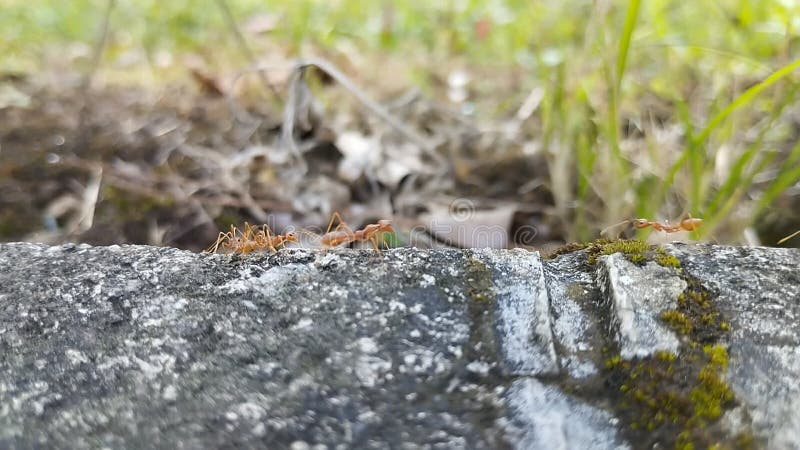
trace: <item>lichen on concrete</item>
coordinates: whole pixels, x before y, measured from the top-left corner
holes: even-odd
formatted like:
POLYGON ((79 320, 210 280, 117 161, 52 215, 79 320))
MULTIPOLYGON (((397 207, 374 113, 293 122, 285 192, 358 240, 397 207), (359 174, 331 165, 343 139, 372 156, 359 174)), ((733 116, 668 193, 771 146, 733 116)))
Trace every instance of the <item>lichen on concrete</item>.
MULTIPOLYGON (((755 443, 765 443, 766 448, 800 448, 800 416, 797 412, 797 406, 800 401, 800 385, 796 382, 800 370, 800 253, 797 249, 749 248, 709 245, 691 245, 672 244, 665 248, 680 259, 684 270, 715 295, 715 305, 726 323, 725 338, 729 362, 724 374, 725 379, 746 411, 747 425, 751 426, 755 443)), ((742 419, 730 419, 732 423, 741 423, 742 419)))

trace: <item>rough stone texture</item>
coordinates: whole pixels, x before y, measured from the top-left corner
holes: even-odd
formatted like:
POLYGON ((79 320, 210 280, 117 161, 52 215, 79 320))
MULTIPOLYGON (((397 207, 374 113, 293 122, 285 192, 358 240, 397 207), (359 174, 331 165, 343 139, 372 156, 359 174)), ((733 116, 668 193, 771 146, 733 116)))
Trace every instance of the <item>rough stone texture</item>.
POLYGON ((603 357, 597 351, 598 343, 603 341, 604 330, 601 292, 595 281, 595 272, 587 269, 584 259, 570 255, 565 255, 545 263, 546 283, 550 301, 555 339, 560 345, 560 363, 562 370, 574 378, 584 378, 598 373, 597 362, 603 357))
POLYGON ((640 267, 628 261, 623 254, 618 253, 601 257, 599 284, 602 291, 611 299, 613 320, 609 323, 611 332, 615 334, 620 346, 620 355, 625 359, 648 356, 659 350, 676 352, 679 345, 678 337, 658 317, 662 311, 675 308, 677 304, 676 298, 686 289, 687 285, 671 268, 662 267, 652 261, 647 263, 645 267, 640 267))
POLYGON ((684 267, 706 287, 719 296, 718 301, 721 310, 731 321, 731 336, 729 346, 731 363, 728 370, 728 379, 737 395, 744 403, 757 434, 766 441, 769 448, 784 449, 800 447, 800 251, 788 249, 720 247, 716 246, 690 246, 673 244, 667 249, 680 258, 684 267))
POLYGON ((499 342, 505 371, 512 375, 554 375, 558 373, 558 369, 550 319, 549 305, 543 267, 538 255, 522 250, 509 252, 493 250, 476 250, 472 256, 487 262, 493 270, 494 292, 496 299, 495 315, 499 333, 502 338, 499 342))
MULTIPOLYGON (((686 284, 670 268, 631 265, 619 255, 601 258, 596 266, 589 266, 583 250, 546 261, 527 251, 429 251, 401 248, 384 252, 287 250, 275 254, 211 255, 142 246, 105 247, 4 244, 0 246, 0 448, 60 447, 207 448, 229 447, 310 448, 319 445, 344 448, 636 448, 636 442, 625 442, 623 426, 607 402, 574 395, 563 386, 596 379, 603 373, 604 345, 617 345, 623 358, 650 354, 657 349, 677 349, 676 338, 657 318, 686 284)), ((800 252, 776 249, 673 245, 666 248, 680 258, 686 272, 718 296, 714 303, 730 321, 728 379, 741 405, 724 416, 732 433, 743 428, 753 431, 757 445, 780 449, 800 448, 800 387, 800 252)))

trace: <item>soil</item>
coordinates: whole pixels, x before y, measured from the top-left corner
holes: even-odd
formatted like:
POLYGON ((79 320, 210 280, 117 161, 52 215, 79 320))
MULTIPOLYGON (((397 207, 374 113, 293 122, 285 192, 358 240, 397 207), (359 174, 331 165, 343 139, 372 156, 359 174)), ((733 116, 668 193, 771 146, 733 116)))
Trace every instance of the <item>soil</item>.
MULTIPOLYGON (((110 86, 85 90, 78 82, 39 83, 21 76, 0 81, 27 100, 20 104, 4 105, 0 97, 0 241, 77 242, 102 245, 130 243, 173 246, 197 251, 203 249, 232 224, 263 223, 265 214, 271 227, 280 229, 289 225, 324 227, 332 211, 340 211, 354 227, 389 216, 405 231, 420 225, 418 217, 430 210, 429 199, 481 196, 479 207, 491 208, 496 201, 525 205, 514 214, 508 232, 535 225, 540 230, 535 239, 515 244, 531 246, 558 241, 564 234, 557 219, 545 215, 553 200, 545 188, 519 193, 519 187, 537 178, 546 178, 545 163, 513 149, 489 158, 480 146, 497 144, 478 142, 475 128, 455 127, 448 115, 416 104, 403 118, 418 121, 417 128, 446 127, 453 139, 437 149, 448 157, 449 170, 439 173, 409 171, 395 186, 367 172, 355 178, 341 177, 343 154, 335 145, 334 122, 343 132, 358 128, 368 136, 374 124, 367 113, 342 122, 341 117, 322 119, 310 110, 308 124, 299 123, 294 133, 309 169, 301 172, 277 152, 283 112, 269 106, 266 96, 238 95, 234 101, 197 83, 154 89, 110 86)), ((383 144, 387 139, 373 128, 383 144)))

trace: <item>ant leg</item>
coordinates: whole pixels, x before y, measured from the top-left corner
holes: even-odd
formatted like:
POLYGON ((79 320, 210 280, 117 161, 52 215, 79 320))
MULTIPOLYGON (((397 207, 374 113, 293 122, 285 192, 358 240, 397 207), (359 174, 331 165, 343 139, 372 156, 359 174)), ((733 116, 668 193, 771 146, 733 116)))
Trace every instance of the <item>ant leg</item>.
POLYGON ((263 231, 266 237, 266 244, 273 254, 277 253, 277 249, 276 249, 274 244, 273 243, 273 238, 270 231, 269 226, 265 225, 264 224, 263 231))
POLYGON ((338 212, 334 212, 328 227, 326 234, 330 232, 336 232, 344 229, 346 233, 350 234, 354 234, 354 232, 347 224, 342 218, 338 212), (338 225, 331 231, 331 227, 334 223, 334 219, 338 219, 338 225))
POLYGON ((376 251, 378 255, 382 256, 382 253, 380 249, 379 248, 377 241, 377 237, 374 235, 370 237, 369 240, 373 246, 376 251))
POLYGON ((247 241, 253 240, 253 237, 255 234, 254 230, 258 227, 256 227, 251 226, 248 222, 245 222, 244 227, 243 239, 247 241))
POLYGON ((338 212, 334 212, 332 215, 327 228, 326 230, 326 234, 330 232, 333 225, 336 219, 338 219, 339 226, 340 226, 345 223, 342 218, 340 214, 338 212))
POLYGON ((230 238, 229 233, 219 232, 218 237, 214 243, 203 252, 212 253, 216 253, 216 252, 218 248, 225 240, 230 238))

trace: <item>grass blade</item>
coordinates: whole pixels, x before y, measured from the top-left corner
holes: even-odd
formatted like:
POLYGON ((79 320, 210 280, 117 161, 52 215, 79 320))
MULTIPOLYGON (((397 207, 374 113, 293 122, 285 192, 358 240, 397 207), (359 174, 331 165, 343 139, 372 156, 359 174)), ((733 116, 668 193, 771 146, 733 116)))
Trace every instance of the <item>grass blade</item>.
POLYGON ((636 25, 640 2, 639 0, 631 0, 629 1, 622 35, 619 43, 616 73, 616 81, 617 91, 619 91, 627 62, 627 58, 630 46, 631 38, 636 25))
POLYGON ((733 112, 737 109, 748 104, 764 90, 777 82, 787 76, 796 69, 800 67, 800 59, 776 71, 760 82, 749 88, 711 119, 707 125, 695 138, 697 143, 701 143, 705 141, 713 130, 717 127, 733 112))

